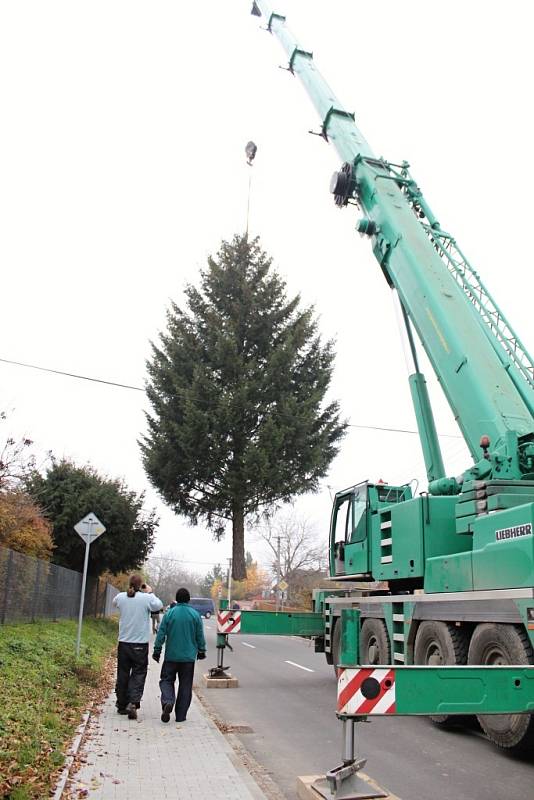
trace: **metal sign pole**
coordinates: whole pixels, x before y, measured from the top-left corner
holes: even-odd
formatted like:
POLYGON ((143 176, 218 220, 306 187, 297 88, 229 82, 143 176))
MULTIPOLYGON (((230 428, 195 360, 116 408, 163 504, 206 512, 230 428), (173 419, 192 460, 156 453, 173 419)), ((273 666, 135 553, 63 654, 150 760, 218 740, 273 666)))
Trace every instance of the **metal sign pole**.
POLYGON ((89 552, 91 543, 104 533, 106 529, 99 520, 94 513, 91 512, 74 526, 75 532, 82 538, 85 543, 85 552, 82 581, 78 623, 77 639, 76 646, 76 657, 78 657, 80 652, 80 646, 85 594, 88 569, 89 552))
POLYGON ((227 592, 228 608, 230 608, 231 604, 232 581, 232 560, 230 557, 228 560, 229 564, 228 569, 228 583, 227 592))
POLYGON ((87 577, 90 542, 90 537, 88 537, 86 541, 82 583, 80 602, 78 625, 76 649, 76 657, 79 657, 81 636, 84 604, 86 581, 87 577))
POLYGON ((276 603, 275 610, 278 612, 280 608, 280 590, 279 586, 281 578, 281 538, 279 535, 277 538, 277 553, 276 576, 276 603))

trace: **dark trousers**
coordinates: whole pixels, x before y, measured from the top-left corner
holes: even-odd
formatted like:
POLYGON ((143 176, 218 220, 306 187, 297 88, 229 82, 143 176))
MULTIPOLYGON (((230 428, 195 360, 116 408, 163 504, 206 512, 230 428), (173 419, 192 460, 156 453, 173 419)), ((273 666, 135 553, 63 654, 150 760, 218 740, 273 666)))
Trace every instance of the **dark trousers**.
POLYGON ((137 644, 124 642, 119 642, 118 649, 116 692, 118 708, 125 708, 128 703, 134 703, 138 708, 143 694, 148 666, 148 643, 137 644))
POLYGON ((160 677, 161 702, 162 706, 166 704, 175 704, 175 696, 176 698, 175 713, 177 721, 184 721, 192 699, 192 690, 195 662, 177 662, 165 660, 162 665, 160 677), (175 686, 176 676, 179 684, 177 698, 175 695, 175 686))

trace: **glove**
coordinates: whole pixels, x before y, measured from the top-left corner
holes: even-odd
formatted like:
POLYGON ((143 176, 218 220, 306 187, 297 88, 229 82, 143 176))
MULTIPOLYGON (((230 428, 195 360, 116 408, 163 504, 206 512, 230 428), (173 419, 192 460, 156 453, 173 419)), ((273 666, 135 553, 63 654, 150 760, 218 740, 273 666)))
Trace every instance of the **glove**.
POLYGON ((198 660, 202 660, 206 658, 206 652, 204 651, 199 651, 197 654, 197 658, 198 660))
POLYGON ((152 659, 158 663, 159 663, 161 654, 160 652, 153 652, 152 655, 152 659))

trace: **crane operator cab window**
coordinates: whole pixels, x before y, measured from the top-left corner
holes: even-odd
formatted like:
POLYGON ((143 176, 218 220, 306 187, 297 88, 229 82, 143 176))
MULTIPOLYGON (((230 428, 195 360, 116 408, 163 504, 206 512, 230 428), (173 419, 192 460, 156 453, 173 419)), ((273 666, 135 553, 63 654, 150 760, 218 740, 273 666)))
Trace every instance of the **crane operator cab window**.
POLYGON ((352 495, 348 494, 336 499, 333 516, 333 523, 331 532, 332 540, 332 555, 334 567, 334 575, 344 574, 345 570, 344 562, 345 554, 345 546, 352 530, 352 495))
POLYGON ((363 541, 367 535, 367 518, 366 513, 368 506, 368 501, 367 482, 355 488, 353 496, 353 522, 352 535, 350 541, 355 542, 363 541))
POLYGON ((366 519, 366 512, 368 504, 367 497, 367 483, 354 487, 351 491, 336 498, 333 515, 331 533, 332 559, 334 569, 333 574, 338 575, 345 574, 345 548, 347 544, 363 541, 366 537, 367 532, 366 519))

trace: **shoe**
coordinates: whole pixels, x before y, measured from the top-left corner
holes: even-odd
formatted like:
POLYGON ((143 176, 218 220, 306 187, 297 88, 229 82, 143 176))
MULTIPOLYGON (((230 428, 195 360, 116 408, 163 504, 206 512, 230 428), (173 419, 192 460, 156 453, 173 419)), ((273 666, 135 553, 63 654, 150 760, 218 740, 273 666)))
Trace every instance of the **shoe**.
POLYGON ((186 720, 186 718, 181 719, 177 718, 176 717, 176 722, 178 723, 185 722, 186 720))
POLYGON ((129 703, 126 707, 126 712, 128 716, 128 718, 132 720, 136 720, 137 718, 137 711, 136 704, 134 703, 129 703))
POLYGON ((117 713, 121 715, 125 715, 128 713, 125 707, 117 707, 117 713))
POLYGON ((174 703, 165 703, 162 708, 161 721, 167 724, 170 720, 170 714, 173 708, 174 703))

